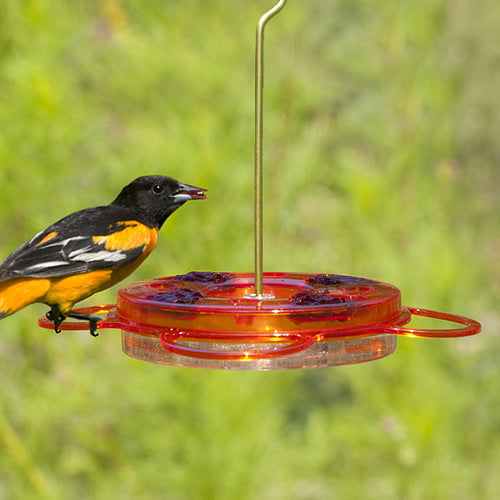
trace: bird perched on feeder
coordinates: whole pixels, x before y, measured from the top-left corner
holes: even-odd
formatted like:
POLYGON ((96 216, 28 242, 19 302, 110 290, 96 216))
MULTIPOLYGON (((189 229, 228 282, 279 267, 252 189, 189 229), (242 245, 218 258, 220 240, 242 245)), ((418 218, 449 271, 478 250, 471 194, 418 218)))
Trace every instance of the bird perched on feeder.
POLYGON ((121 281, 136 269, 156 246, 158 233, 167 218, 187 201, 197 199, 206 199, 205 189, 185 184, 167 176, 144 176, 136 179, 125 187, 111 204, 78 211, 67 216, 37 234, 6 257, 0 265, 0 318, 8 316, 33 303, 45 303, 51 308, 47 315, 57 333, 61 324, 67 317, 89 321, 90 333, 95 337, 99 317, 71 310, 74 304, 121 281))

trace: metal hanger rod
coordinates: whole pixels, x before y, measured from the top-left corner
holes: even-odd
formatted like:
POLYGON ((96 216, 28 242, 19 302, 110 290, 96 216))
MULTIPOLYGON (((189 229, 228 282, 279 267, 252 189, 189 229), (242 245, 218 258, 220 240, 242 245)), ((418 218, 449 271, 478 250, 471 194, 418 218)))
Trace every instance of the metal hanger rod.
POLYGON ((274 7, 263 15, 258 22, 256 34, 255 75, 255 296, 263 296, 263 96, 264 78, 263 74, 264 68, 264 30, 266 23, 280 11, 286 5, 286 0, 280 0, 274 7))

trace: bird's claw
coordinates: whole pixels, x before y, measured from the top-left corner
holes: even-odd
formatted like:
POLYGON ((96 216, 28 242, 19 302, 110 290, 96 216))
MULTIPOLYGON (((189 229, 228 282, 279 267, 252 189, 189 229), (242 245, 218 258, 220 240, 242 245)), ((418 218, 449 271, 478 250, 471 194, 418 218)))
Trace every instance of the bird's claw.
POLYGON ((97 328, 97 326, 98 320, 101 318, 91 317, 93 318, 89 318, 89 320, 90 332, 91 336, 96 337, 100 334, 96 332, 97 328))
POLYGON ((61 330, 59 328, 60 324, 67 318, 61 312, 58 306, 52 306, 50 312, 49 310, 46 314, 46 318, 54 324, 54 330, 56 334, 61 333, 61 330))
POLYGON ((67 316, 75 319, 84 320, 89 322, 89 327, 90 333, 93 337, 97 337, 99 335, 96 331, 98 326, 98 323, 102 318, 98 316, 94 316, 89 314, 77 312, 69 311, 67 314, 67 316))

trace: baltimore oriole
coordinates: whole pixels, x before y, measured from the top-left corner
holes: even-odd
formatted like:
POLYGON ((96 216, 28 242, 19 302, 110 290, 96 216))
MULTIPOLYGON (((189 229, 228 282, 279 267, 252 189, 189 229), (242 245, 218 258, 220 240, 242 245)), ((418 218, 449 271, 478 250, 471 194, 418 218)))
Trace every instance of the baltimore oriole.
POLYGON ((205 189, 181 183, 173 178, 162 176, 144 176, 136 179, 124 188, 111 204, 82 210, 71 214, 38 233, 4 259, 0 266, 0 319, 36 302, 46 303, 51 308, 46 317, 54 323, 54 330, 58 333, 60 324, 68 317, 89 321, 91 334, 95 336, 99 317, 71 311, 74 304, 121 281, 138 267, 156 246, 158 232, 167 218, 188 200, 206 198, 205 189))

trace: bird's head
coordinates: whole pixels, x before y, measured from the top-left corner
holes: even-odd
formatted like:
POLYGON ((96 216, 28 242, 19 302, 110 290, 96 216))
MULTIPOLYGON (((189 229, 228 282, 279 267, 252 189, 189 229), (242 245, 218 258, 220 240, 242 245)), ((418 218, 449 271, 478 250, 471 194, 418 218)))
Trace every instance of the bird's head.
POLYGON ((151 227, 160 228, 168 217, 178 208, 183 205, 186 201, 198 199, 206 199, 205 189, 182 183, 170 177, 162 176, 144 176, 136 179, 124 187, 112 204, 128 208, 140 221, 145 223, 151 227))

